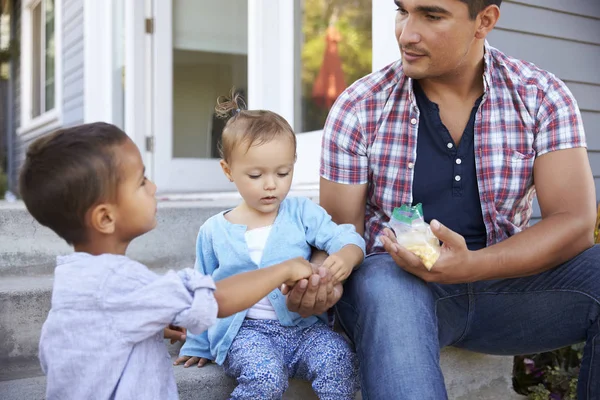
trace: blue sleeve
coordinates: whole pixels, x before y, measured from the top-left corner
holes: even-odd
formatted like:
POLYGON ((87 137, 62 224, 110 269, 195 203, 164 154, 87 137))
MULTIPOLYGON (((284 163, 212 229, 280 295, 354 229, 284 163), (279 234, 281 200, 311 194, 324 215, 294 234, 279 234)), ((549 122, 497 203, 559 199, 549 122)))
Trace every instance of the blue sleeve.
MULTIPOLYGON (((211 275, 218 267, 218 261, 215 254, 212 241, 212 232, 210 225, 211 219, 200 228, 197 239, 196 246, 196 251, 195 270, 205 275, 211 275)), ((180 356, 192 356, 201 357, 214 360, 214 358, 210 351, 210 343, 208 339, 208 331, 205 331, 200 334, 196 335, 188 333, 186 340, 180 351, 180 356)))
POLYGON ((330 254, 337 252, 344 246, 352 244, 358 246, 365 254, 365 241, 356 231, 354 225, 350 224, 337 224, 333 222, 330 215, 320 206, 309 199, 299 199, 299 205, 301 212, 301 218, 304 226, 307 242, 311 245, 330 254))

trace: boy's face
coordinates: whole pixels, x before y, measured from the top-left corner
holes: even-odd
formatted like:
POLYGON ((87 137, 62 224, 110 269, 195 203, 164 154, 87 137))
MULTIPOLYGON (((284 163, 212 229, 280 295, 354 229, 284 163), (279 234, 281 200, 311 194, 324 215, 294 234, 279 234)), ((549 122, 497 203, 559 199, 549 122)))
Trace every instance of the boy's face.
POLYGON ((232 152, 229 164, 222 162, 222 166, 227 177, 233 181, 247 206, 263 214, 277 213, 280 204, 288 194, 292 182, 295 160, 295 152, 292 140, 284 136, 259 145, 252 145, 246 152, 246 146, 237 146, 232 152))
POLYGON ((155 197, 156 185, 145 177, 145 170, 138 147, 129 139, 128 141, 115 150, 120 173, 117 193, 116 216, 115 222, 116 232, 121 240, 129 241, 153 229, 156 225, 157 202, 155 197))

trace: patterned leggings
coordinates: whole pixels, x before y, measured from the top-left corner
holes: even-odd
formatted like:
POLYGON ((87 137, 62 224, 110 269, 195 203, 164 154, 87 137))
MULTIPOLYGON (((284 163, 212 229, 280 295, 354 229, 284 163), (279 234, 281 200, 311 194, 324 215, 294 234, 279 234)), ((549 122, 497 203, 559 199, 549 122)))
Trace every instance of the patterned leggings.
POLYGON ((357 359, 349 344, 339 334, 334 332, 321 321, 307 328, 285 327, 275 320, 245 320, 230 348, 224 363, 225 373, 237 379, 238 385, 231 395, 232 400, 245 399, 259 400, 281 399, 288 386, 288 378, 297 378, 312 381, 312 388, 321 400, 352 400, 359 388, 357 373, 357 359))

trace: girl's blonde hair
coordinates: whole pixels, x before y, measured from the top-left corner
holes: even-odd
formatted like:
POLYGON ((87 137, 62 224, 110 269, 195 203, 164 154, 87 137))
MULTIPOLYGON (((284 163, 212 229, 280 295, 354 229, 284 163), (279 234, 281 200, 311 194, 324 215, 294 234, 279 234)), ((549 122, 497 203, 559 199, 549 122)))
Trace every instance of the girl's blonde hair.
POLYGON ((228 120, 223 130, 222 136, 222 140, 219 147, 220 157, 229 164, 232 152, 236 146, 243 145, 247 146, 246 150, 255 145, 260 145, 268 142, 282 135, 288 136, 296 153, 296 137, 292 128, 286 120, 278 114, 271 111, 263 110, 247 110, 246 105, 241 95, 232 90, 230 97, 221 96, 217 100, 217 104, 215 110, 218 116, 228 120))

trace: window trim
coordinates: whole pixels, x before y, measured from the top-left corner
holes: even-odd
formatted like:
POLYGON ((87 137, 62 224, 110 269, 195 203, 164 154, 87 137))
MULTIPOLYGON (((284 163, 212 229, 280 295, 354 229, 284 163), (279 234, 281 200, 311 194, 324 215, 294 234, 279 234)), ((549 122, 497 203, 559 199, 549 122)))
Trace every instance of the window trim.
MULTIPOLYGON (((17 131, 17 135, 27 135, 31 133, 42 132, 60 127, 62 123, 62 93, 63 89, 62 74, 62 0, 54 0, 54 36, 55 40, 54 95, 54 108, 32 118, 33 96, 33 83, 32 79, 33 65, 32 51, 34 42, 33 33, 33 9, 44 0, 23 0, 21 7, 21 74, 20 78, 21 100, 21 123, 17 131)), ((45 26, 40 28, 45 30, 45 26)))

